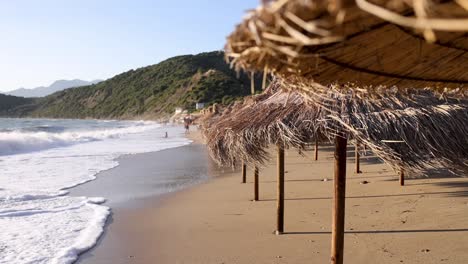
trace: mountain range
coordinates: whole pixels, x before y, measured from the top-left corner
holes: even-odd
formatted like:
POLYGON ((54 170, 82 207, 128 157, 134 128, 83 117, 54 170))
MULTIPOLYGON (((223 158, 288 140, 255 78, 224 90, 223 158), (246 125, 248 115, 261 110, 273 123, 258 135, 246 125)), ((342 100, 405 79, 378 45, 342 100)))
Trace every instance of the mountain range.
MULTIPOLYGON (((0 116, 17 117, 73 118, 122 119, 153 119, 171 116, 177 106, 194 112, 196 102, 202 102, 208 105, 215 103, 228 104, 250 94, 250 75, 236 72, 225 63, 223 51, 216 51, 192 55, 185 55, 170 58, 157 64, 127 71, 99 83, 60 91, 41 98, 22 98, 27 100, 4 96, 0 96, 0 116)), ((255 77, 255 87, 260 87, 262 77, 259 75, 255 77)))
POLYGON ((56 81, 49 86, 42 86, 34 88, 29 89, 21 88, 4 93, 10 95, 21 97, 29 98, 38 97, 43 97, 59 91, 65 90, 65 89, 83 86, 94 84, 101 82, 102 80, 85 81, 78 79, 72 80, 60 80, 56 81))

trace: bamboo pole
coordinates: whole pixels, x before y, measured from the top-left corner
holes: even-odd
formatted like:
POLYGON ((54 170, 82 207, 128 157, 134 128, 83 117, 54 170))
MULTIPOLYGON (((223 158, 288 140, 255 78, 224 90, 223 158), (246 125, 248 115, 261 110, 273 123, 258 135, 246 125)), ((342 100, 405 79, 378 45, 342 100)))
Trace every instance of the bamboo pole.
POLYGON ((405 178, 404 171, 401 167, 400 172, 399 178, 400 186, 404 186, 405 182, 404 184, 405 178))
POLYGON ((255 166, 254 169, 254 201, 258 201, 259 199, 259 171, 257 166, 255 166))
POLYGON ((360 154, 359 149, 360 145, 359 142, 356 142, 355 147, 355 173, 360 174, 358 173, 362 173, 362 171, 360 169, 360 154))
POLYGON ((337 136, 335 139, 335 157, 334 180, 334 193, 332 223, 332 232, 331 255, 331 264, 343 264, 344 234, 345 205, 346 181, 346 161, 347 139, 337 136))
POLYGON ((315 155, 314 160, 317 161, 318 159, 318 139, 316 139, 315 142, 314 157, 315 155))
POLYGON ((245 163, 243 161, 242 166, 242 183, 244 183, 245 185, 246 181, 246 168, 247 170, 246 166, 247 167, 245 163))
POLYGON ((284 232, 284 187, 285 181, 284 177, 285 173, 285 161, 284 148, 278 145, 277 150, 277 178, 278 176, 277 183, 277 225, 276 234, 279 235, 284 232))

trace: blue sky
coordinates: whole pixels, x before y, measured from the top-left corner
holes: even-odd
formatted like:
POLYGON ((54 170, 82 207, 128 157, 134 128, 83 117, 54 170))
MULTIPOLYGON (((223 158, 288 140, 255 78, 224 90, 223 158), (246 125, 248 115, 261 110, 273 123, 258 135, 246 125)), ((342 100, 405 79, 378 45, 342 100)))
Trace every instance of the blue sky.
POLYGON ((58 79, 105 79, 127 70, 153 64, 175 55, 190 54, 223 49, 225 38, 241 20, 246 10, 257 7, 259 0, 89 0, 0 0, 0 91, 7 91, 22 87, 30 88, 49 84, 58 79))

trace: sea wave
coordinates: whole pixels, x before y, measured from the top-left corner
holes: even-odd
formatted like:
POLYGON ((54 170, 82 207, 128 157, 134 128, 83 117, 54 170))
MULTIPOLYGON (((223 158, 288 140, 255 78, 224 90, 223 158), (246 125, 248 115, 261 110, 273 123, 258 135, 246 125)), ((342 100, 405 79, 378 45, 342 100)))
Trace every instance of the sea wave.
POLYGON ((123 135, 139 133, 160 127, 157 123, 145 121, 134 122, 134 126, 121 127, 117 128, 82 131, 73 131, 57 132, 57 130, 49 127, 41 126, 42 131, 29 131, 22 129, 23 130, 5 131, 0 131, 0 156, 39 151, 53 148, 69 146, 76 144, 102 140, 112 138, 118 138, 123 135))
POLYGON ((73 263, 80 253, 92 247, 102 233, 107 218, 110 213, 110 208, 99 204, 104 203, 104 198, 72 197, 62 196, 53 198, 37 200, 29 200, 5 204, 0 212, 0 223, 8 228, 0 234, 2 251, 0 258, 0 263, 53 263, 62 264, 73 263))

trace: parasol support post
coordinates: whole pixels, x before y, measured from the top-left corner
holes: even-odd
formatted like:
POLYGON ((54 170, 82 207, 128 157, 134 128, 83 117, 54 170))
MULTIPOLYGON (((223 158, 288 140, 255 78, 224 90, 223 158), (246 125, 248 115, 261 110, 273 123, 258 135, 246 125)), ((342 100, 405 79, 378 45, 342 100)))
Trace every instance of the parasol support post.
POLYGON ((285 173, 285 157, 284 148, 278 145, 277 148, 277 223, 276 234, 279 235, 284 232, 284 195, 285 173))
POLYGON ((246 165, 243 161, 242 166, 242 183, 244 183, 245 185, 246 181, 246 177, 247 171, 246 173, 247 167, 246 165))
POLYGON ((405 178, 404 169, 402 168, 400 169, 399 178, 400 186, 404 186, 405 178))
POLYGON ((254 76, 254 72, 251 72, 251 94, 254 95, 255 93, 255 83, 254 76))
MULTIPOLYGON (((399 176, 399 178, 400 186, 404 186, 405 177, 404 172, 404 171, 403 167, 400 167, 399 176)), ((401 140, 381 140, 381 142, 386 143, 405 143, 405 141, 401 140)))
POLYGON ((262 85, 262 90, 265 90, 266 88, 267 77, 268 71, 267 67, 265 65, 265 68, 263 72, 262 85))
POLYGON ((355 148, 355 173, 359 174, 363 172, 360 169, 360 154, 359 150, 360 146, 359 142, 356 141, 355 148))
POLYGON ((346 185, 346 163, 347 139, 336 135, 335 142, 335 153, 334 184, 333 215, 332 213, 332 230, 331 253, 331 264, 343 264, 344 240, 345 201, 346 185))
POLYGON ((259 170, 257 166, 255 166, 254 169, 254 197, 253 201, 259 201, 259 170))
POLYGON ((315 140, 314 156, 314 160, 317 161, 318 159, 318 139, 315 140))

